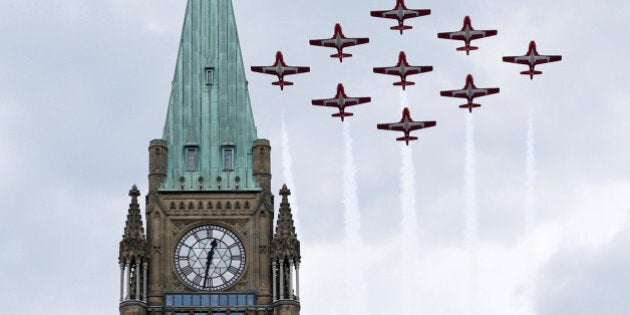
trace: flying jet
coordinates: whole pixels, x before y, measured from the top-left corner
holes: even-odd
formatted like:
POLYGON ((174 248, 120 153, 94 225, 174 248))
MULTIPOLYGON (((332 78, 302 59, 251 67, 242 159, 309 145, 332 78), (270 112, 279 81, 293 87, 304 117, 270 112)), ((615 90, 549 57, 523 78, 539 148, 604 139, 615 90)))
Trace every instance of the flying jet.
POLYGON ((342 62, 344 57, 351 57, 352 54, 343 53, 343 48, 363 44, 369 43, 369 38, 349 38, 345 37, 342 31, 342 28, 338 22, 334 28, 334 33, 332 37, 328 39, 314 39, 309 41, 310 45, 337 48, 337 53, 330 56, 332 58, 339 58, 339 61, 342 62))
POLYGON ((459 40, 464 40, 465 46, 461 47, 455 49, 458 51, 465 51, 468 56, 471 50, 476 50, 479 48, 477 47, 469 45, 472 40, 479 39, 486 37, 497 35, 498 31, 496 30, 476 30, 472 27, 471 20, 469 16, 465 16, 463 23, 462 29, 458 31, 437 33, 438 38, 446 39, 459 40))
POLYGON ((562 55, 541 55, 537 52, 536 45, 535 41, 531 41, 528 50, 526 54, 522 56, 504 56, 503 59, 504 62, 523 64, 529 65, 529 71, 522 71, 521 74, 525 75, 529 75, 531 80, 533 80, 534 75, 542 74, 542 71, 536 71, 535 68, 536 65, 545 63, 554 62, 562 60, 562 55))
POLYGON ((272 85, 279 85, 282 91, 284 86, 288 86, 293 85, 293 82, 285 81, 284 78, 285 75, 289 75, 308 72, 310 71, 310 67, 296 66, 288 66, 284 61, 282 53, 279 50, 276 54, 276 59, 274 64, 270 66, 252 66, 251 69, 252 71, 257 72, 274 75, 278 75, 278 81, 272 82, 272 85))
POLYGON ((393 83, 394 86, 402 86, 402 89, 405 90, 406 86, 415 84, 415 82, 407 81, 406 78, 408 75, 412 75, 431 71, 433 70, 433 66, 410 66, 407 61, 404 51, 400 51, 398 59, 398 63, 394 66, 388 67, 374 67, 372 72, 376 73, 392 75, 396 75, 401 77, 401 81, 393 83))
POLYGON ((372 98, 368 97, 348 97, 345 92, 343 84, 339 83, 337 87, 336 95, 332 98, 326 99, 320 99, 312 100, 312 105, 335 107, 339 108, 339 113, 332 114, 331 117, 340 117, 343 123, 345 117, 353 116, 353 113, 346 112, 344 108, 351 106, 370 102, 372 98))
POLYGON ((398 26, 393 26, 389 29, 400 31, 401 36, 404 30, 412 29, 412 26, 404 25, 404 19, 419 17, 429 15, 431 14, 431 10, 427 9, 408 9, 405 4, 403 0, 396 0, 396 5, 392 10, 372 11, 371 10, 370 15, 374 17, 396 19, 398 22, 398 26))
POLYGON ((436 121, 413 121, 410 115, 409 109, 405 107, 403 110, 401 120, 398 122, 377 124, 377 129, 385 130, 400 131, 404 133, 403 137, 396 138, 397 141, 405 141, 408 146, 410 141, 416 140, 419 138, 409 135, 411 131, 436 126, 436 121))
POLYGON ((466 98, 468 102, 465 104, 458 106, 461 108, 467 108, 471 114, 473 109, 473 108, 482 106, 479 104, 473 104, 473 98, 499 93, 500 89, 498 88, 477 88, 474 83, 473 76, 469 73, 466 78, 466 82, 463 89, 457 90, 451 90, 441 91, 440 96, 451 97, 466 98))

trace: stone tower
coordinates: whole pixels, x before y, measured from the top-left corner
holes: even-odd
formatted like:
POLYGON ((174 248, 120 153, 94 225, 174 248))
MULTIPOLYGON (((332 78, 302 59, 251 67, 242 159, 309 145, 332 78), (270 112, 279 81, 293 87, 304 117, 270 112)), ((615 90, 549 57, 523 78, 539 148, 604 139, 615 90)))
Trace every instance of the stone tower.
POLYGON ((188 0, 163 137, 149 142, 149 189, 146 199, 146 237, 138 201, 139 191, 135 186, 130 190, 131 202, 120 248, 120 315, 208 315, 298 315, 300 310, 299 293, 300 249, 288 200, 289 190, 285 185, 280 193, 282 197, 275 234, 273 230, 274 216, 274 197, 271 191, 270 142, 257 138, 231 0, 188 0))

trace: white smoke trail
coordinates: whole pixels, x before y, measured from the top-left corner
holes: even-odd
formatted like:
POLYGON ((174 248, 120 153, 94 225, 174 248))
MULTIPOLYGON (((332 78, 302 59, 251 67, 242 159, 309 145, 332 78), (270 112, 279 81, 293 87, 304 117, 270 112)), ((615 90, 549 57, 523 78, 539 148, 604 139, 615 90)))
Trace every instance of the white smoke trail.
POLYGON ((281 115, 281 125, 282 147, 282 170, 285 183, 292 192, 292 193, 289 197, 291 200, 291 209, 297 236, 299 237, 301 234, 301 228, 299 218, 299 212, 298 201, 297 197, 295 193, 296 189, 293 178, 292 159, 286 123, 284 110, 282 110, 281 115))
POLYGON ((344 153, 343 174, 343 194, 344 216, 346 239, 350 244, 357 246, 361 244, 360 233, 361 215, 359 209, 359 204, 357 192, 356 173, 356 167, 353 154, 353 140, 350 131, 350 123, 346 121, 343 125, 344 153))
POLYGON ((469 260, 468 284, 469 288, 468 297, 469 301, 468 314, 478 314, 479 304, 478 273, 479 275, 477 254, 478 232, 476 188, 476 183, 474 125, 473 115, 467 113, 466 118, 466 132, 465 149, 466 153, 465 162, 465 230, 466 248, 468 252, 469 260))
MULTIPOLYGON (((418 261, 418 229, 416 209, 415 176, 415 168, 413 162, 413 152, 411 146, 401 145, 400 191, 401 211, 401 226, 402 236, 401 249, 402 279, 401 283, 402 287, 402 305, 404 314, 415 314, 418 309, 416 284, 416 278, 414 276, 419 272, 415 266, 418 261)), ((400 98, 400 105, 401 110, 408 106, 406 93, 401 91, 400 98)))
POLYGON ((527 236, 532 229, 533 219, 533 211, 535 199, 535 187, 536 165, 534 142, 533 115, 533 109, 530 105, 529 111, 528 122, 526 150, 526 191, 525 214, 525 233, 527 236))
POLYGON ((353 147, 353 141, 350 130, 350 123, 346 121, 343 124, 344 155, 343 168, 343 193, 344 217, 346 256, 345 273, 347 277, 346 285, 345 300, 347 310, 352 310, 357 314, 368 314, 367 301, 366 284, 364 278, 364 269, 362 264, 356 260, 363 256, 363 243, 360 234, 361 220, 361 216, 357 191, 356 174, 356 165, 354 160, 353 147))
POLYGON ((525 263, 529 270, 528 272, 533 275, 525 284, 525 296, 533 302, 535 298, 537 289, 537 271, 535 267, 528 266, 536 266, 536 259, 534 253, 533 245, 529 236, 534 229, 533 223, 534 219, 535 188, 536 167, 534 135, 533 112, 533 108, 530 104, 527 126, 526 152, 525 187, 525 194, 524 224, 525 254, 525 263))

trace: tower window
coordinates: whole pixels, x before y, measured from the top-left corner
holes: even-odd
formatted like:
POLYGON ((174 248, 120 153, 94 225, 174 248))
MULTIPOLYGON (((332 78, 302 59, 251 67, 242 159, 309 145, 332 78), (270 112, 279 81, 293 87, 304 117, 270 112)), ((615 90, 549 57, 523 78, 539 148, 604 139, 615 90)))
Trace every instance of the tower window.
POLYGON ((195 171, 197 170, 197 166, 198 152, 197 147, 186 147, 185 151, 186 153, 186 167, 187 171, 195 171))
POLYGON ((230 171, 234 169, 233 163, 234 161, 234 148, 232 147, 224 147, 223 150, 223 154, 224 170, 226 171, 230 171))
POLYGON ((210 86, 214 85, 214 69, 215 68, 209 67, 205 69, 206 77, 206 85, 210 86))

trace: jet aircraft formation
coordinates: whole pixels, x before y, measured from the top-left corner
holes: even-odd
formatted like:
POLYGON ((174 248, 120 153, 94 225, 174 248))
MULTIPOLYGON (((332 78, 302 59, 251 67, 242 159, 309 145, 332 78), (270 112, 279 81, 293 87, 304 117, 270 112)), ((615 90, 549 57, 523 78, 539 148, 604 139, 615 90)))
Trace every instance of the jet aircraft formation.
MULTIPOLYGON (((333 48, 337 51, 329 57, 338 59, 340 63, 346 58, 352 57, 352 54, 344 53, 344 48, 369 43, 369 38, 365 37, 350 38, 344 35, 341 25, 337 23, 334 27, 332 38, 314 39, 309 40, 310 45, 333 48)), ((498 30, 477 30, 473 28, 471 18, 465 15, 462 27, 459 31, 443 32, 438 33, 437 37, 443 39, 460 40, 464 42, 464 46, 456 48, 457 51, 464 51, 467 55, 480 48, 471 45, 471 41, 497 35, 498 30)), ((401 80, 392 84, 405 90, 409 86, 416 85, 411 81, 407 80, 407 76, 433 71, 433 66, 412 66, 407 61, 407 57, 404 51, 399 51, 397 65, 386 67, 373 67, 373 73, 399 76, 401 80)), ((410 9, 406 7, 404 0, 397 0, 394 8, 390 10, 370 11, 372 17, 394 19, 399 23, 389 29, 399 31, 402 36, 405 30, 414 28, 404 23, 407 19, 430 15, 432 10, 426 9, 410 9)), ((482 105, 473 102, 474 98, 499 93, 500 89, 496 87, 488 88, 476 88, 472 74, 468 74, 463 88, 458 90, 446 90, 440 91, 440 96, 463 98, 467 100, 466 104, 459 105, 460 108, 468 109, 469 113, 482 105)), ((395 139, 409 145, 409 141, 418 140, 416 136, 410 136, 410 131, 436 126, 436 121, 414 121, 411 117, 409 107, 404 107, 400 121, 377 124, 377 129, 403 132, 404 136, 395 139)), ((338 83, 336 93, 332 98, 311 100, 312 105, 332 107, 336 107, 339 112, 331 115, 340 118, 343 123, 345 117, 353 116, 353 113, 347 112, 346 107, 372 102, 370 97, 347 97, 342 83, 338 83)), ((286 86, 290 86, 294 83, 284 80, 284 76, 301 73, 309 72, 311 68, 303 66, 289 66, 284 61, 282 53, 277 51, 275 63, 270 66, 252 66, 251 71, 274 75, 278 76, 278 81, 271 82, 282 90, 286 86)), ((559 61, 563 58, 559 55, 541 55, 537 52, 536 43, 531 40, 527 53, 522 56, 503 56, 503 62, 523 64, 529 66, 529 70, 520 73, 529 76, 533 80, 534 76, 542 74, 542 71, 535 70, 535 65, 552 62, 559 61)))

